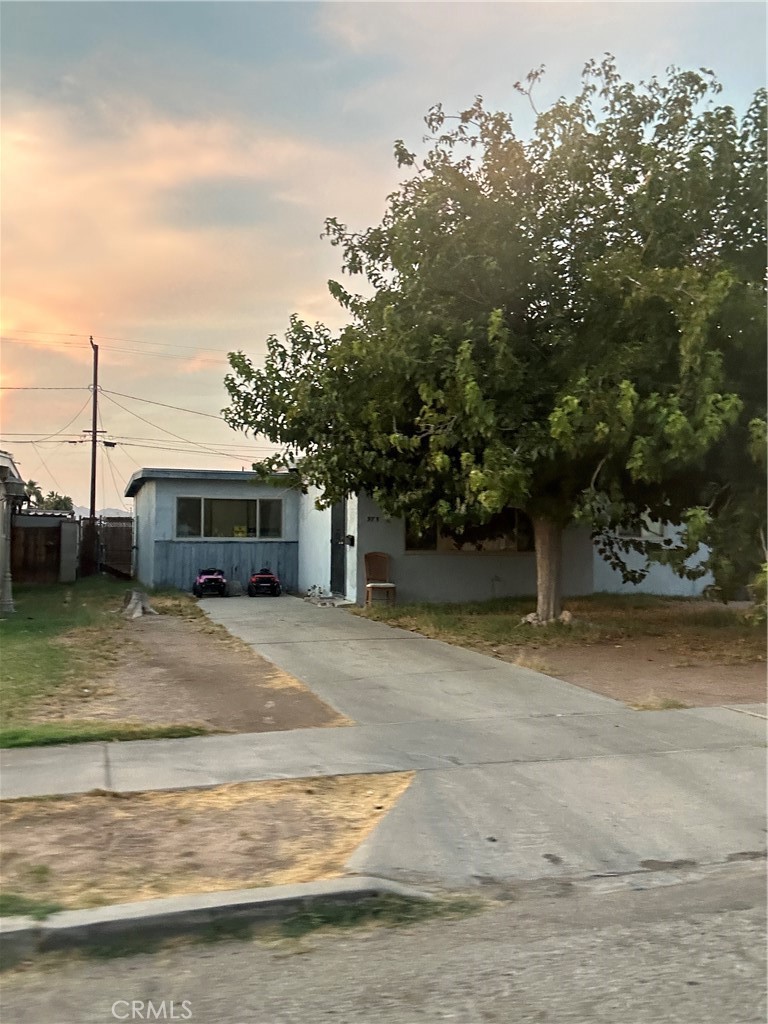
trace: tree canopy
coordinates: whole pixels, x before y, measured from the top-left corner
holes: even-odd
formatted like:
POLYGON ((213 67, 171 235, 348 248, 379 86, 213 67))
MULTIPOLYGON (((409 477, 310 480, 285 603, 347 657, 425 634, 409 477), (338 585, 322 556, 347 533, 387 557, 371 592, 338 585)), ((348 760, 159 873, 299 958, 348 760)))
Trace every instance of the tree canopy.
POLYGON ((24 483, 24 488, 28 503, 33 507, 38 505, 43 499, 43 493, 38 483, 34 480, 30 479, 24 483))
MULTIPOLYGON (((264 471, 295 464, 302 482, 319 486, 326 504, 358 490, 368 491, 388 515, 407 516, 418 529, 438 524, 458 538, 498 530, 508 509, 523 509, 535 522, 540 619, 559 614, 560 531, 572 521, 588 522, 602 538, 604 556, 619 565, 629 542, 617 540, 614 527, 637 525, 643 516, 686 524, 692 549, 701 540, 714 544, 731 579, 758 556, 765 476, 755 460, 764 454, 766 98, 761 90, 742 117, 716 101, 720 88, 711 72, 670 69, 665 78, 634 84, 622 80, 611 57, 585 65, 580 93, 538 114, 531 137, 518 137, 511 114, 487 110, 482 98, 452 117, 438 105, 427 114, 424 158, 397 141, 394 156, 409 175, 390 197, 382 223, 358 233, 331 218, 325 228, 347 274, 364 278, 374 294, 363 296, 335 281, 328 285, 350 319, 338 336, 293 317, 284 340, 270 338, 263 368, 241 353, 230 355, 228 422, 284 446, 282 455, 261 465, 264 471)), ((541 68, 516 88, 532 102, 541 68)), ((688 548, 655 554, 679 565, 688 548)))
POLYGON ((65 511, 70 512, 74 510, 73 501, 71 497, 51 490, 37 503, 37 507, 42 509, 49 510, 65 511))

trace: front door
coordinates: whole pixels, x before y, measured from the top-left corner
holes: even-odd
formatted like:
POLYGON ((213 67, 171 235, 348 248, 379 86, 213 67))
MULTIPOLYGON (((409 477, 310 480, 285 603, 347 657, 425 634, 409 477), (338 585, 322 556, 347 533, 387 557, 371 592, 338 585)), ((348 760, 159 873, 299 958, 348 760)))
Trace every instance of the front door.
POLYGON ((331 560, 330 589, 333 594, 344 596, 346 591, 346 499, 332 506, 331 511, 331 560))

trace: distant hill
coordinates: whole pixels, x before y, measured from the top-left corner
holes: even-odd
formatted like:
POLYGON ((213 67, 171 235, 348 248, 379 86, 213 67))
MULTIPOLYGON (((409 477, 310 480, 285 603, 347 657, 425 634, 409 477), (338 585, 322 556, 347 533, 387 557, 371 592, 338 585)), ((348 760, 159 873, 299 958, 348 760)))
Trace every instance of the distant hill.
MULTIPOLYGON (((108 518, 123 517, 131 517, 132 513, 123 509, 105 508, 97 511, 97 516, 108 518)), ((74 508, 75 518, 89 518, 89 508, 75 505, 74 508)))

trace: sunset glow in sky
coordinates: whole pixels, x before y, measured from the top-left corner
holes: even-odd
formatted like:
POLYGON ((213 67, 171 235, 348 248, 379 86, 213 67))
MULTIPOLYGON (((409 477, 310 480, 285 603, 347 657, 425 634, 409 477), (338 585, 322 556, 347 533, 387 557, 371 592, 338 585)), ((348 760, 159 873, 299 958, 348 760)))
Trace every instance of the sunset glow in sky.
POLYGON ((0 447, 14 454, 24 476, 88 504, 89 456, 87 444, 72 443, 90 423, 91 333, 100 347, 101 428, 117 445, 100 453, 97 505, 119 508, 129 474, 141 466, 240 468, 265 452, 215 419, 225 403, 226 352, 239 348, 258 358, 269 334, 284 332, 291 312, 338 327, 342 321, 325 283, 339 273, 338 252, 320 237, 327 215, 360 229, 377 222, 400 175, 391 156, 394 138, 418 144, 427 108, 440 100, 448 109, 466 107, 479 92, 491 106, 512 110, 523 132, 530 126, 530 112, 512 84, 534 66, 548 67, 537 97, 540 107, 576 89, 584 62, 609 50, 627 79, 647 78, 671 65, 713 68, 725 88, 721 98, 743 112, 751 94, 765 82, 765 6, 761 3, 425 3, 33 2, 2 3, 2 387, 2 402, 0 447))

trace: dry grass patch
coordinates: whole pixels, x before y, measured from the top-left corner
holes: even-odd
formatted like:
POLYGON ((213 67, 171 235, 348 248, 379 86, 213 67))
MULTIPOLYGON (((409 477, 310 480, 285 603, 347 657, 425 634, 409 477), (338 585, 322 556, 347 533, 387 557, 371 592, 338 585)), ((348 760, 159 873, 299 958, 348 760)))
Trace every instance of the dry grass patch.
POLYGON ((388 774, 234 784, 207 789, 118 795, 103 792, 55 799, 28 799, 2 802, 3 846, 0 856, 0 884, 5 892, 26 900, 53 903, 72 909, 189 893, 311 881, 341 875, 348 857, 409 786, 414 773, 388 774))
POLYGON ((676 710, 685 709, 690 706, 675 698, 667 697, 661 697, 651 691, 645 699, 631 705, 636 710, 642 711, 646 710, 650 711, 661 710, 676 710))

